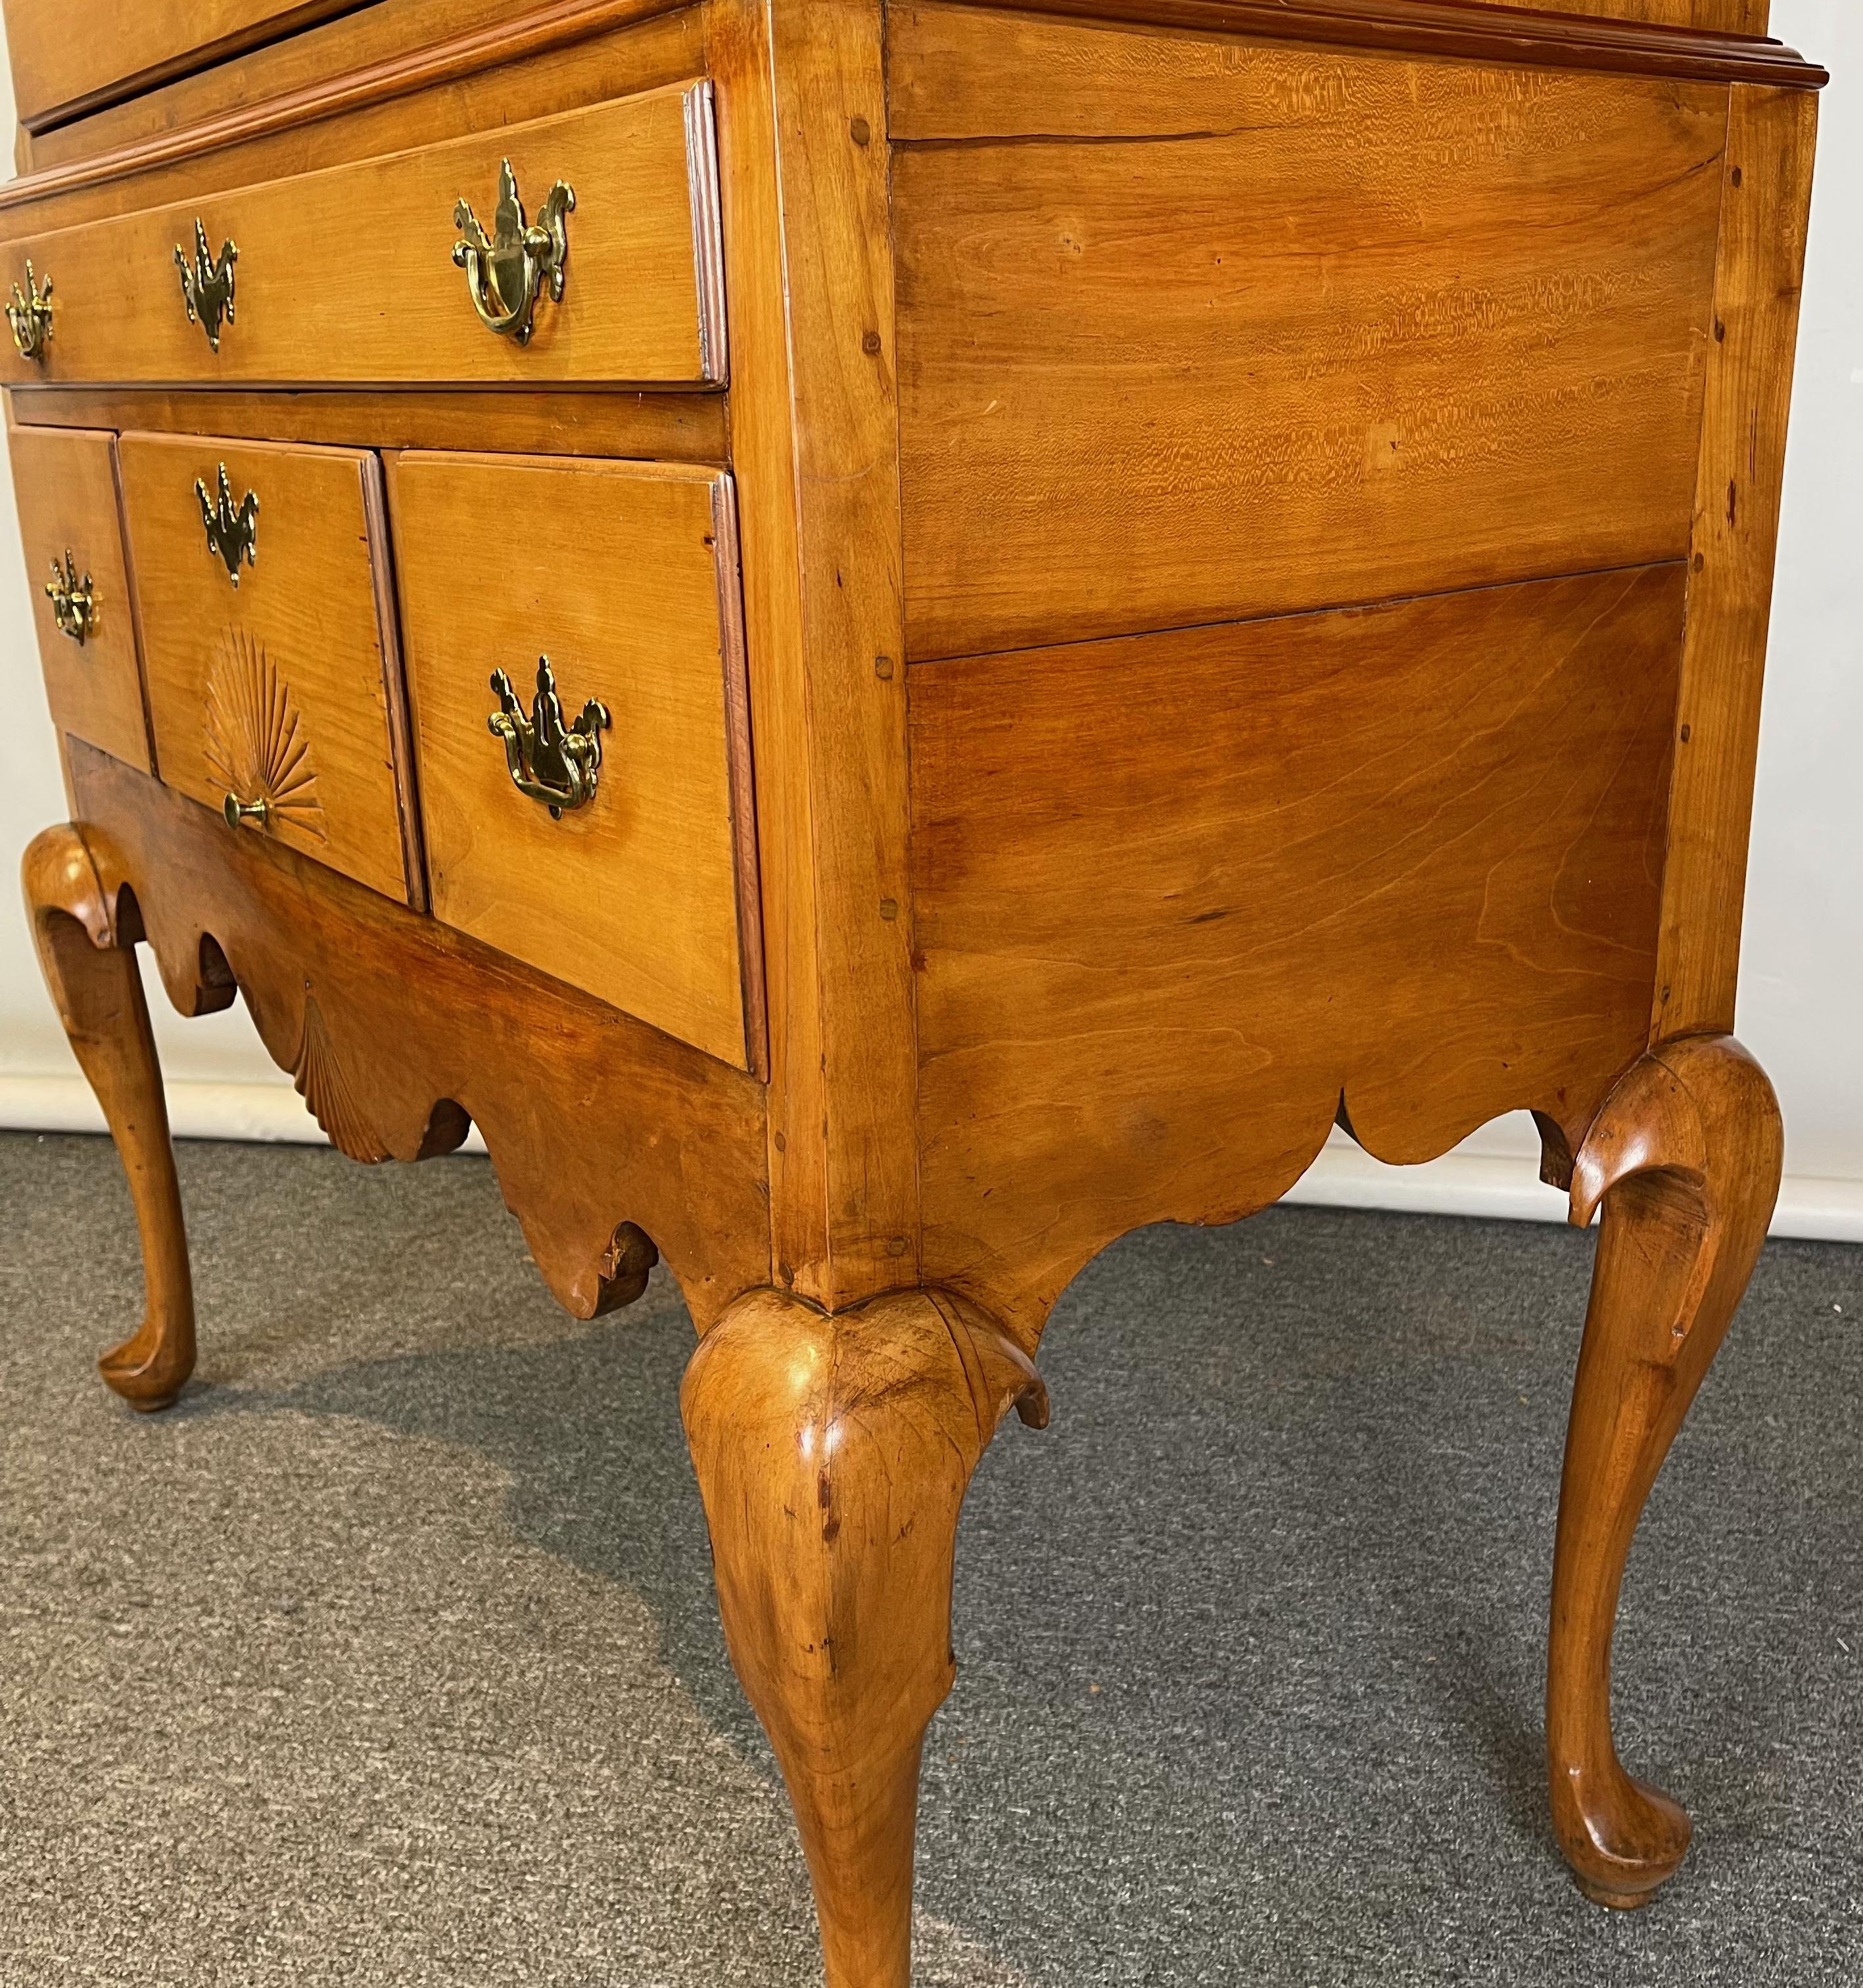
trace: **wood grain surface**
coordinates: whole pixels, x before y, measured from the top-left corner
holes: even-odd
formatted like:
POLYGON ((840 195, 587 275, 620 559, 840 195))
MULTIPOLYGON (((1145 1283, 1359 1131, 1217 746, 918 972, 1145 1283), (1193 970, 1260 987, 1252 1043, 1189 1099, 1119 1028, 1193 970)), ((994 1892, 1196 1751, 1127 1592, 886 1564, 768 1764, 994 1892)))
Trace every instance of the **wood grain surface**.
POLYGON ((195 1355, 194 1311, 184 1222, 157 1056, 134 946, 141 933, 133 904, 120 918, 117 892, 100 877, 93 852, 78 829, 66 824, 44 830, 25 850, 21 879, 40 965, 67 1040, 103 1112, 127 1180, 140 1232, 145 1287, 145 1316, 136 1330, 99 1361, 106 1384, 139 1410, 155 1411, 171 1405, 192 1371, 195 1355))
MULTIPOLYGON (((1179 40, 1034 23, 1017 39, 993 15, 945 14, 938 30, 988 47, 930 123, 911 108, 925 93, 895 85, 908 133, 932 128, 965 141, 910 145, 896 155, 906 624, 914 658, 959 654, 1679 557, 1689 544, 1726 125, 1724 90, 1230 46, 1213 64, 1179 40), (1045 85, 1053 137, 1026 143, 1033 78, 1045 85), (1107 123, 1161 139, 1109 144, 1090 135, 1107 123)), ((908 28, 895 44, 895 76, 914 63, 908 28)))
POLYGON ((20 120, 29 127, 69 117, 89 103, 127 94, 187 68, 199 68, 266 39, 275 39, 355 8, 358 0, 88 0, 80 14, 66 0, 5 0, 6 39, 20 120))
POLYGON ((760 954, 755 922, 756 876, 731 486, 721 473, 673 467, 409 453, 390 462, 390 492, 433 907, 437 917, 740 1067, 750 1067, 762 1016, 746 1005, 744 971, 760 954), (596 698, 610 714, 594 799, 557 820, 512 784, 502 743, 487 732, 492 668, 504 668, 529 711, 539 654, 550 656, 566 716, 596 698))
MULTIPOLYGON (((1706 30, 1735 35, 1765 36, 1768 31, 1770 0, 1560 0, 1557 11, 1571 15, 1706 30)), ((1495 5, 1518 5, 1521 0, 1490 0, 1495 5)))
MULTIPOLYGON (((902 144, 992 137, 1210 137, 1263 114, 1282 124, 1324 108, 1347 120, 1383 109, 1387 93, 1401 86, 1386 56, 1364 49, 1352 67, 1340 68, 1348 51, 1286 36, 1223 34, 1214 13, 1209 32, 1161 33, 1138 19, 997 8, 982 0, 903 0, 889 9, 888 69, 890 136, 902 144), (1370 88, 1383 75, 1385 90, 1370 88)), ((1466 100, 1459 105, 1462 144, 1496 144, 1523 117, 1520 79, 1495 107, 1498 130, 1466 100)), ((1526 36, 1557 22, 1508 9, 1506 26, 1526 36)), ((1587 25, 1567 16, 1565 30, 1584 33, 1587 25)))
POLYGON ((1638 1062, 1611 1091, 1576 1157, 1571 1217, 1580 1226, 1604 1213, 1566 1445, 1550 1610, 1547 1704, 1548 1785, 1554 1831, 1581 1886, 1598 1902, 1624 1909, 1642 1905, 1675 1871, 1689 1843, 1690 1823, 1679 1804, 1625 1773, 1613 1740, 1611 1683, 1613 1633, 1628 1554, 1650 1490, 1736 1310, 1767 1231, 1781 1178, 1783 1139, 1777 1101, 1764 1072, 1732 1038, 1700 1036, 1662 1046, 1638 1062))
MULTIPOLYGON (((1830 80, 1827 72, 1782 44, 1705 25, 1675 23, 1672 0, 1648 0, 1651 12, 1662 8, 1662 18, 1626 18, 1606 5, 1576 11, 1497 4, 1497 0, 969 0, 980 10, 1045 13, 1091 21, 1119 21, 1178 33, 1249 36, 1290 42, 1422 55, 1431 59, 1671 76, 1692 80, 1817 88, 1830 80)), ((1720 0, 1696 0, 1696 12, 1703 14, 1720 0)))
POLYGON ((8 438, 33 618, 52 715, 57 727, 146 772, 151 762, 133 594, 128 576, 120 512, 114 436, 108 433, 12 428, 8 438), (93 581, 93 626, 82 644, 59 631, 46 587, 69 552, 79 575, 93 581))
POLYGON ((1733 93, 1714 316, 1692 541, 1692 568, 1678 722, 1678 742, 1652 1040, 1691 1033, 1731 1031, 1734 1021, 1751 813, 1817 124, 1817 100, 1794 93, 1738 90, 1733 93))
POLYGON ((1046 1393, 1026 1357, 992 1321, 947 1292, 901 1290, 832 1319, 784 1292, 753 1292, 731 1307, 693 1355, 681 1391, 681 1411, 711 1531, 720 1605, 733 1665, 771 1740, 789 1788, 814 1888, 828 1988, 910 1988, 914 1846, 921 1754, 926 1725, 952 1684, 952 1608, 955 1534, 965 1492, 981 1456, 1010 1408, 1039 1428, 1048 1418, 1046 1393))
POLYGON ((78 387, 14 389, 8 397, 18 419, 40 426, 172 431, 363 448, 605 457, 722 465, 729 453, 725 397, 712 394, 617 392, 600 390, 409 390, 391 394, 325 388, 280 394, 215 387, 186 390, 78 387))
POLYGON ((207 438, 125 434, 118 444, 157 762, 167 784, 217 810, 235 786, 244 802, 270 795, 271 819, 240 831, 272 837, 392 897, 420 898, 421 884, 407 839, 414 825, 408 769, 394 745, 402 694, 396 627, 388 585, 379 464, 372 455, 207 438), (251 492, 258 496, 257 558, 233 587, 226 565, 208 546, 194 484, 201 480, 217 501, 218 465, 225 463, 236 505, 251 492))
POLYGON ((769 1229, 762 1090, 752 1078, 256 835, 235 835, 198 806, 79 744, 71 752, 77 799, 110 901, 129 885, 171 1000, 185 1014, 226 1003, 235 981, 269 1053, 287 1070, 304 1064, 309 1002, 321 1016, 325 1054, 341 1071, 378 1150, 404 1161, 450 1149, 476 1124, 545 1283, 573 1316, 591 1318, 638 1292, 642 1232, 668 1259, 702 1332, 732 1298, 769 1281, 769 1229))
MULTIPOLYGON (((716 201, 708 144, 689 148, 687 90, 675 89, 157 208, 15 242, 9 263, 29 260, 56 282, 54 330, 42 363, 0 350, 0 377, 10 382, 221 383, 407 382, 429 384, 574 380, 703 384, 723 377, 722 302, 708 216, 716 201), (478 320, 462 272, 452 263, 455 203, 465 198, 489 230, 498 201, 500 162, 509 157, 530 218, 559 178, 575 188, 564 297, 539 306, 529 344, 494 334, 478 320), (198 218, 215 255, 228 240, 238 245, 235 315, 215 351, 185 310, 174 255, 178 245, 193 258, 198 218)), ((709 89, 698 85, 694 129, 709 127, 709 89)))
POLYGON ((1502 1112, 1537 1107, 1578 1140, 1601 1097, 1645 1042, 1684 587, 1679 563, 1344 612, 914 667, 910 676, 926 1274, 979 1301, 1030 1343, 1054 1297, 1093 1253, 1124 1231, 1154 1221, 1225 1222, 1276 1200, 1312 1161, 1341 1109, 1368 1151, 1398 1165, 1429 1159, 1502 1112))
POLYGON ((778 1282, 837 1310, 915 1277, 918 1229, 903 658, 899 621, 898 417, 880 11, 862 0, 835 0, 805 8, 725 0, 710 12, 735 358, 731 408, 733 466, 741 487, 771 1012, 771 1172, 778 1282))
MULTIPOLYGON (((593 102, 644 86, 637 79, 580 99, 555 89, 539 96, 536 62, 544 60, 543 75, 600 74, 607 56, 631 77, 636 68, 631 29, 691 8, 689 0, 555 0, 512 20, 509 5, 489 16, 478 0, 415 0, 411 8, 367 7, 353 19, 306 33, 44 137, 45 167, 0 189, 0 211, 89 189, 101 198, 113 186, 124 212, 157 197, 125 183, 160 179, 165 168, 187 173, 190 184, 235 186, 265 174, 216 177, 214 161, 234 147, 296 161, 277 171, 302 171, 319 163, 327 127, 366 128, 374 113, 385 113, 392 127, 419 123, 413 103, 425 92, 444 97, 453 111, 448 136, 468 123, 518 122, 545 103, 593 102), (490 119, 476 114, 480 102, 516 95, 520 106, 490 119), (567 56, 566 72, 550 59, 567 56)), ((377 144, 338 156, 365 157, 392 147, 377 144)), ((644 50, 651 63, 663 49, 651 36, 644 50)), ((698 73, 684 65, 670 82, 698 73)))
MULTIPOLYGON (((361 79, 434 61, 436 50, 502 36, 510 47, 509 66, 522 76, 536 51, 526 49, 509 0, 371 0, 343 16, 268 42, 73 120, 29 134, 31 171, 39 171, 76 161, 92 161, 149 140, 211 130, 230 116, 249 119, 257 112, 273 127, 280 103, 307 98, 309 121, 316 121, 315 106, 340 79, 346 95, 355 92, 361 79)), ((667 0, 634 0, 618 17, 623 25, 665 17, 667 0)), ((698 73, 689 64, 661 81, 698 73)))
MULTIPOLYGON (((513 121, 522 108, 485 118, 475 106, 503 90, 522 93, 516 103, 593 101, 699 73, 695 64, 677 59, 656 74, 681 35, 702 41, 702 8, 673 0, 556 0, 512 21, 509 0, 377 0, 357 13, 270 44, 82 119, 21 137, 19 168, 31 181, 24 190, 0 187, 0 208, 15 199, 36 200, 58 187, 102 187, 178 158, 203 161, 230 143, 264 150, 289 132, 300 147, 322 147, 333 129, 363 133, 378 119, 417 127, 420 113, 410 94, 442 87, 459 120, 513 121)), ((1586 9, 1568 6, 1554 15, 1510 9, 1506 22, 1482 21, 1479 1, 1461 13, 1473 18, 1488 59, 1508 60, 1530 48, 1537 59, 1762 83, 1817 82, 1824 73, 1777 45, 1753 45, 1717 35, 1574 18, 1586 9)), ((1409 0, 1395 0, 1373 32, 1401 38, 1420 12, 1409 0)), ((1223 18, 1193 9, 1192 29, 1220 29, 1223 18)), ((1724 0, 1729 8, 1763 15, 1763 0, 1724 0)), ((1709 29, 1722 0, 1697 0, 1709 29)), ((1108 16, 1135 11, 1128 2, 1100 9, 1108 16)), ((1334 19, 1348 44, 1360 28, 1334 19)), ((358 157, 384 147, 366 144, 345 155, 358 157)))

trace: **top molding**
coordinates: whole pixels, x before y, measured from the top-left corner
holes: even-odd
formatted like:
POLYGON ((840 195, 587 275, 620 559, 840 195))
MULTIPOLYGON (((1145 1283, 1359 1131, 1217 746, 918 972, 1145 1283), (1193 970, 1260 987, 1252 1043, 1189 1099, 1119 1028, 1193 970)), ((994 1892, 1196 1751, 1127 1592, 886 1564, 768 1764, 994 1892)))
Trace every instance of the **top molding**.
MULTIPOLYGON (((1494 6, 1489 0, 962 0, 980 8, 1172 27, 1196 32, 1525 66, 1570 68, 1806 90, 1822 89, 1829 73, 1775 39, 1494 6)), ((676 11, 691 0, 556 0, 506 25, 454 38, 177 130, 25 177, 0 188, 0 212, 194 157, 276 131, 326 118, 676 11)))
POLYGON ((0 187, 0 212, 76 190, 106 184, 387 101, 682 10, 693 0, 554 0, 509 22, 446 39, 136 143, 32 174, 0 187))
POLYGON ((1716 31, 1578 16, 1480 0, 959 0, 978 8, 1053 15, 1079 19, 1173 27, 1200 32, 1533 67, 1567 68, 1803 90, 1820 90, 1830 81, 1828 72, 1777 40, 1716 31))

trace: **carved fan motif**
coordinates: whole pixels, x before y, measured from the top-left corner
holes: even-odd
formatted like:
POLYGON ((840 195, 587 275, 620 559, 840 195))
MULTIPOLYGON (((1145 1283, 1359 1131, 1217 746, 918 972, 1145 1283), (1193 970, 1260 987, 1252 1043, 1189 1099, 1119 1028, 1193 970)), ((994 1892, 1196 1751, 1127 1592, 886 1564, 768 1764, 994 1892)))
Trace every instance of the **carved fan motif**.
POLYGON ((306 996, 299 1050, 294 1062, 295 1087, 333 1146, 351 1159, 367 1165, 386 1161, 392 1156, 363 1111, 338 1058, 327 1028, 314 997, 306 996))
POLYGON ((322 840, 326 833, 303 719, 285 681, 263 648, 242 631, 228 631, 208 672, 205 695, 205 762, 214 779, 245 803, 268 803, 272 820, 322 840))

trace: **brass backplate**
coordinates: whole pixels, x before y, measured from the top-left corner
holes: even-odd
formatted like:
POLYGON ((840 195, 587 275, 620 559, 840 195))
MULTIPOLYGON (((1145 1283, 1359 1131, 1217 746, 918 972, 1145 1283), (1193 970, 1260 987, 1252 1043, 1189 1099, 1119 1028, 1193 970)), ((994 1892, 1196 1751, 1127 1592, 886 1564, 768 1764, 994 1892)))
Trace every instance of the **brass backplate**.
POLYGON ((10 299, 4 307, 15 346, 22 357, 42 364, 52 325, 52 279, 48 274, 42 286, 37 282, 31 260, 25 265, 24 290, 17 281, 12 286, 10 299))
POLYGON ((218 467, 218 498, 211 497, 205 482, 197 478, 194 488, 201 512, 208 549, 222 560, 234 587, 240 584, 242 563, 256 566, 256 532, 260 501, 250 489, 238 507, 235 506, 227 468, 223 462, 218 467))
POLYGON ((61 560, 55 556, 51 563, 52 577, 43 590, 52 602, 56 624, 60 633, 83 647, 90 635, 96 632, 98 619, 93 578, 88 571, 79 579, 73 551, 67 547, 61 560))
POLYGON ((202 326, 211 350, 218 353, 222 326, 235 322, 235 270, 239 251, 231 238, 224 242, 218 261, 210 254, 205 228, 198 217, 194 222, 194 251, 191 265, 184 247, 177 244, 174 252, 188 319, 202 326))

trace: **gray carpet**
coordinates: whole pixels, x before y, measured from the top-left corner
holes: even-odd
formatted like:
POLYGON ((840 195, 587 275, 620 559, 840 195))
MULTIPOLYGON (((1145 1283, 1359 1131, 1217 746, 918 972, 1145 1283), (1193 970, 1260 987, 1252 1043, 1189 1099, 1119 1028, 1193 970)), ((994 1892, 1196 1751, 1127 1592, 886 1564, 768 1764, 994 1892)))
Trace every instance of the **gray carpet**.
MULTIPOLYGON (((958 1687, 928 1747, 920 1898, 921 1982, 976 1988, 1112 1988, 1112 1984, 1814 1984, 1863 1976, 1863 1251, 1777 1243, 1655 1496, 1632 1562, 1619 1648, 1620 1735, 1628 1760, 1692 1807, 1696 1848, 1659 1904, 1631 1918, 1589 1907, 1564 1878, 1544 1825, 1539 1743, 1543 1627, 1563 1422, 1591 1242, 1560 1229, 1289 1209, 1226 1232, 1149 1231, 1108 1252, 1063 1299, 1043 1352, 1056 1422, 1044 1435, 1009 1425, 979 1472, 959 1541, 958 1687)), ((174 1412, 135 1418, 94 1379, 92 1355, 137 1316, 139 1276, 125 1191, 103 1141, 7 1136, 0 1158, 0 1983, 490 1988, 800 1988, 819 1980, 801 1863, 767 1754, 725 1665, 675 1398, 691 1330, 671 1286, 592 1329, 554 1310, 482 1161, 364 1171, 322 1151, 189 1145, 182 1157, 200 1286, 201 1373, 174 1412)))

